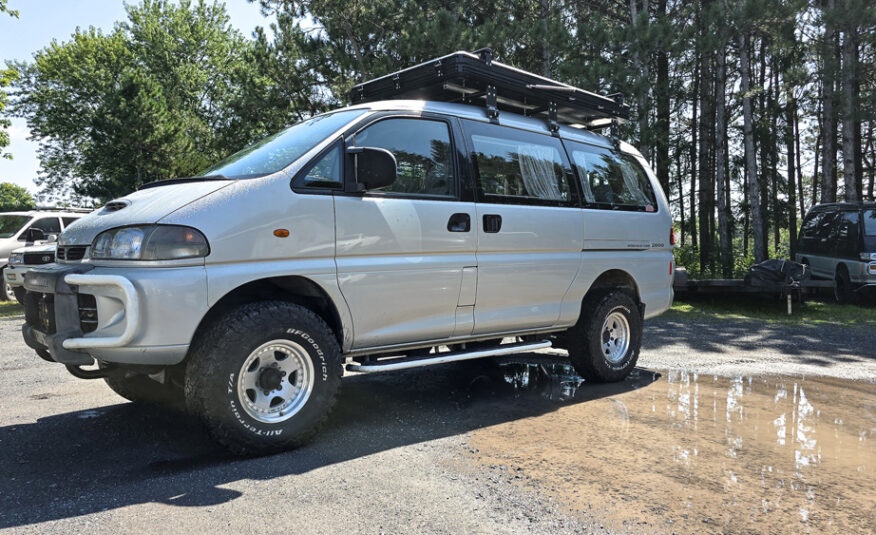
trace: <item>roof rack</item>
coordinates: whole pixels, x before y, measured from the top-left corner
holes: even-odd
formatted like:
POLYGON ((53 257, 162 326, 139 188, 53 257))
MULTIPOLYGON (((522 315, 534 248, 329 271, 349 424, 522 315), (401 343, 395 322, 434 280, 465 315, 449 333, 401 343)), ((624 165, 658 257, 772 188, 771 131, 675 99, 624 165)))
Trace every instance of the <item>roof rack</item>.
POLYGON ((31 210, 36 211, 61 212, 76 213, 91 213, 95 209, 85 208, 61 207, 49 207, 37 206, 31 210))
POLYGON ((561 124, 580 128, 595 129, 610 127, 615 135, 618 124, 629 120, 629 106, 624 104, 622 94, 616 94, 605 96, 590 92, 495 61, 490 48, 484 48, 473 52, 458 51, 382 77, 355 85, 350 92, 351 101, 355 104, 381 100, 414 99, 467 103, 485 106, 490 119, 496 120, 501 111, 505 111, 545 119, 551 132, 556 132, 561 124))

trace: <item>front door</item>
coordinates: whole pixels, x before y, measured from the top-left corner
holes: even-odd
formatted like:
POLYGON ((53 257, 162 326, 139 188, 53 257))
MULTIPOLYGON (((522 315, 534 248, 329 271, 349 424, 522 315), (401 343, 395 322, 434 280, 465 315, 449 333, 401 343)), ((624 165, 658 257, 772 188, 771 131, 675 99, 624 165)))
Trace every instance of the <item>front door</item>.
POLYGON ((477 206, 478 234, 477 267, 478 271, 474 334, 485 334, 548 327, 557 323, 563 299, 580 267, 583 235, 582 210, 578 207, 577 190, 562 146, 558 138, 495 125, 464 121, 464 129, 478 180, 479 198, 477 206))
POLYGON ((393 153, 397 161, 398 173, 395 183, 381 190, 355 195, 338 195, 335 202, 336 254, 339 286, 353 316, 353 349, 441 339, 472 333, 471 311, 474 300, 475 253, 477 236, 474 203, 460 201, 458 175, 459 163, 451 134, 453 123, 439 117, 392 116, 375 119, 346 141, 349 145, 385 148, 393 153))

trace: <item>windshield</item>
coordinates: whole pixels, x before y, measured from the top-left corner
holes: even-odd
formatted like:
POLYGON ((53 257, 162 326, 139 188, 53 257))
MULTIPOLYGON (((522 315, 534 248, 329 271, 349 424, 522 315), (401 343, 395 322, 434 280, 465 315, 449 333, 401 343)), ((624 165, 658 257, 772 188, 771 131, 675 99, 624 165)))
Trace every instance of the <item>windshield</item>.
POLYGON ((865 235, 872 236, 876 236, 876 209, 870 209, 864 211, 864 219, 865 235))
POLYGON ((29 220, 29 216, 17 215, 0 215, 0 238, 9 238, 15 235, 25 224, 29 220))
POLYGON ((365 113, 368 110, 350 110, 318 116, 297 124, 270 136, 242 150, 201 172, 198 176, 221 175, 227 178, 252 178, 274 173, 288 166, 341 127, 365 113))

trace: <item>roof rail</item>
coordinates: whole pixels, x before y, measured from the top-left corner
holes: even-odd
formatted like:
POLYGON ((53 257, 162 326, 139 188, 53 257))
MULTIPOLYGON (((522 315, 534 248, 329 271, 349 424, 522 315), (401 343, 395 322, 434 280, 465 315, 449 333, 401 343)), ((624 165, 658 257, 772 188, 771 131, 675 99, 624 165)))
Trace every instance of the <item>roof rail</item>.
POLYGON ((505 111, 545 119, 551 132, 556 132, 561 124, 581 128, 598 129, 613 125, 615 131, 618 124, 629 120, 629 106, 623 102, 623 96, 618 93, 606 96, 587 91, 495 61, 491 49, 485 48, 472 52, 458 51, 391 74, 355 85, 349 94, 353 104, 385 100, 408 99, 466 103, 484 106, 491 120, 496 120, 501 112, 505 111))
POLYGON ((36 211, 60 212, 79 213, 90 213, 95 210, 92 208, 85 208, 63 207, 51 207, 37 206, 31 210, 36 211))

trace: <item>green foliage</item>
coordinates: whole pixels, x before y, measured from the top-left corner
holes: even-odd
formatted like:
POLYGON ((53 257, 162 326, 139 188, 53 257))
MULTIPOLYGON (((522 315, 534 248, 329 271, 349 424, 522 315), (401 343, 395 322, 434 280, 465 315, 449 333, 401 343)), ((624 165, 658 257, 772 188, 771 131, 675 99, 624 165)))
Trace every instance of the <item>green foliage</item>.
POLYGON ((0 212, 26 210, 33 209, 35 205, 34 201, 32 197, 25 188, 11 183, 0 183, 0 212))
POLYGON ((785 300, 773 299, 765 299, 761 297, 725 296, 720 298, 676 300, 665 316, 684 321, 695 320, 724 321, 729 319, 797 325, 801 326, 830 325, 855 326, 871 329, 876 326, 876 308, 844 305, 840 305, 832 301, 832 295, 826 294, 819 300, 807 299, 802 304, 794 302, 792 315, 787 315, 787 306, 785 300))
POLYGON ((0 70, 0 158, 12 159, 12 155, 3 150, 9 145, 10 141, 9 135, 7 128, 11 125, 11 121, 3 115, 8 103, 8 96, 4 88, 9 86, 17 79, 17 70, 10 68, 0 70))
POLYGON ((245 59, 252 46, 231 26, 223 5, 184 1, 178 4, 165 0, 147 0, 136 6, 127 5, 128 19, 107 35, 93 28, 76 31, 68 42, 55 42, 35 54, 34 63, 18 65, 21 75, 13 110, 27 119, 32 135, 41 142, 39 152, 43 172, 37 181, 50 199, 78 195, 105 200, 126 194, 146 182, 177 176, 189 176, 230 153, 264 131, 256 126, 254 133, 234 113, 243 97, 236 81, 244 77, 245 59))

